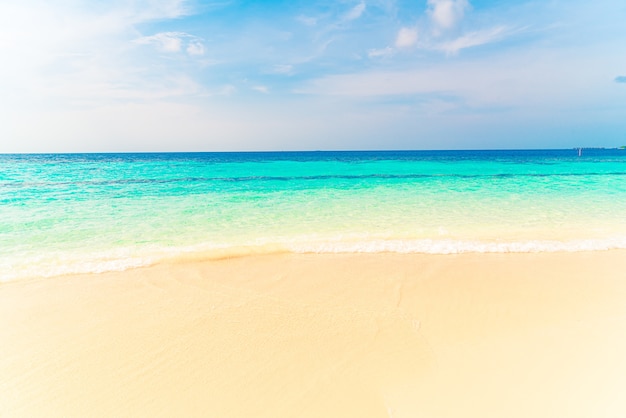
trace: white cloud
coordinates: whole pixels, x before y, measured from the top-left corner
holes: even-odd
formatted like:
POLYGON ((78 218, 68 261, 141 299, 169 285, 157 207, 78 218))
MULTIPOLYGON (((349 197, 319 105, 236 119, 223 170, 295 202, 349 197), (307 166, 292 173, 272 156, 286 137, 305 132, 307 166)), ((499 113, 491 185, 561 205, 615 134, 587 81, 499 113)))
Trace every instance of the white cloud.
MULTIPOLYGON (((44 2, 5 0, 0 2, 0 40, 9 40, 5 43, 0 41, 0 53, 5 60, 0 68, 0 89, 4 97, 0 98, 0 109, 8 106, 26 114, 33 111, 32 103, 37 102, 38 112, 68 112, 74 109, 93 109, 105 106, 117 106, 127 103, 142 103, 219 94, 199 83, 188 73, 189 63, 181 65, 179 60, 167 60, 163 66, 153 66, 154 61, 163 59, 154 50, 163 51, 169 54, 184 53, 197 56, 205 52, 201 38, 182 32, 163 32, 137 39, 138 26, 146 28, 151 21, 181 17, 188 13, 187 1, 143 0, 132 1, 92 2, 85 0, 51 0, 44 2), (145 53, 137 54, 137 47, 142 43, 147 46, 145 53)), ((197 59, 193 64, 202 65, 197 59)))
POLYGON ((416 28, 401 28, 398 33, 396 39, 395 43, 396 47, 401 48, 407 48, 413 46, 417 43, 418 37, 418 32, 416 28))
POLYGON ((184 32, 162 32, 154 35, 141 37, 133 41, 137 44, 149 45, 148 44, 156 45, 158 49, 164 52, 169 52, 173 53, 182 51, 183 43, 187 42, 186 52, 190 55, 203 55, 205 51, 202 43, 200 39, 194 36, 184 32))
POLYGON ((140 74, 117 74, 109 69, 104 69, 99 72, 78 73, 71 79, 56 77, 48 77, 49 85, 38 86, 38 93, 50 98, 63 98, 64 102, 72 107, 83 107, 88 108, 105 104, 128 102, 143 102, 174 98, 210 95, 207 89, 185 74, 164 74, 159 79, 142 78, 140 74), (120 82, 125 75, 124 82, 120 82))
POLYGON ((507 34, 507 29, 502 26, 467 33, 451 41, 441 43, 435 46, 434 49, 438 49, 443 51, 450 55, 456 54, 462 49, 483 45, 497 41, 503 38, 507 34))
POLYGON ((129 3, 131 4, 127 7, 129 11, 129 16, 137 23, 154 20, 167 19, 173 19, 192 14, 192 10, 189 6, 189 0, 137 0, 129 3))
POLYGON ((317 23, 317 18, 313 17, 305 16, 301 15, 301 16, 296 17, 296 20, 301 23, 307 26, 315 26, 317 23))
POLYGON ((200 42, 196 40, 197 41, 191 41, 188 46, 186 50, 189 55, 194 56, 199 56, 204 55, 205 51, 205 49, 204 45, 200 42))
POLYGON ((463 19, 465 13, 470 7, 468 0, 428 0, 428 14, 432 22, 435 26, 435 35, 453 28, 463 19))
POLYGON ((252 89, 261 93, 267 94, 269 93, 269 89, 267 86, 261 85, 257 85, 259 86, 253 86, 252 89))
POLYGON ((304 84, 297 92, 313 95, 332 96, 360 103, 365 98, 373 103, 379 98, 386 100, 395 96, 404 97, 415 96, 416 103, 434 100, 443 100, 452 104, 461 111, 490 108, 508 109, 518 115, 524 112, 552 112, 556 109, 584 109, 597 104, 601 110, 609 101, 613 107, 621 100, 620 91, 611 83, 607 83, 607 74, 612 73, 609 69, 623 63, 624 59, 607 53, 611 49, 607 47, 592 51, 585 58, 581 58, 579 49, 573 48, 557 51, 553 49, 520 51, 469 60, 443 60, 436 64, 418 65, 410 69, 394 71, 373 71, 327 76, 304 84))
POLYGON ((366 8, 366 4, 363 2, 361 2, 345 14, 344 19, 345 20, 349 21, 358 19, 363 13, 364 12, 366 8))
POLYGON ((289 64, 276 64, 278 65, 274 65, 270 73, 277 74, 292 75, 294 71, 293 70, 293 65, 289 64))
POLYGON ((380 49, 370 49, 368 52, 368 57, 371 58, 383 58, 391 56, 395 53, 394 49, 388 46, 388 47, 380 49))
POLYGON ((185 34, 178 32, 163 32, 150 36, 145 36, 137 39, 134 43, 141 44, 153 44, 157 46, 161 51, 168 52, 180 52, 182 43, 182 38, 185 34))

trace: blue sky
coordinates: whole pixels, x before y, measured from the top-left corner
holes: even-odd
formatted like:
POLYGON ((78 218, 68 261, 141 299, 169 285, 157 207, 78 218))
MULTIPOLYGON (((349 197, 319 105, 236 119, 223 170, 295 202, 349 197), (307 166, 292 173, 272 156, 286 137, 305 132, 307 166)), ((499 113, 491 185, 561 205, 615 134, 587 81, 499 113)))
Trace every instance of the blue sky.
POLYGON ((579 146, 617 146, 626 144, 626 5, 623 0, 547 0, 543 1, 481 0, 197 1, 177 0, 4 0, 0 5, 0 115, 0 152, 180 151, 351 149, 557 148, 579 146))

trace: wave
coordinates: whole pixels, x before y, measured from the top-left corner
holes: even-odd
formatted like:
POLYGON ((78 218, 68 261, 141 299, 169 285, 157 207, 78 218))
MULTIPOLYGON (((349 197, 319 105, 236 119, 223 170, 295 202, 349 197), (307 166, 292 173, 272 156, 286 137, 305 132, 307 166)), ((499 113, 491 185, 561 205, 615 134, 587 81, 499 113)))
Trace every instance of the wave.
POLYGON ((93 274, 116 271, 121 271, 163 263, 180 263, 219 260, 251 256, 288 253, 297 254, 374 254, 381 253, 449 255, 456 254, 479 253, 543 253, 600 251, 626 249, 626 237, 621 236, 612 238, 571 240, 483 241, 440 239, 378 239, 346 240, 337 239, 329 240, 288 240, 281 242, 260 242, 243 245, 201 245, 186 247, 141 249, 125 248, 90 254, 59 254, 37 257, 37 259, 7 260, 0 260, 0 283, 23 279, 44 278, 73 274, 93 274))

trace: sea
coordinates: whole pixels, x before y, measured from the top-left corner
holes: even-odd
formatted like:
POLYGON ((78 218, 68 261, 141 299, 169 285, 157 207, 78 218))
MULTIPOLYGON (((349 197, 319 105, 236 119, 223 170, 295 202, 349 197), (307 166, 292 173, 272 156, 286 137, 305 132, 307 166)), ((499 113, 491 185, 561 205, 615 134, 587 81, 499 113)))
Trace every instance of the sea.
POLYGON ((235 153, 35 154, 0 155, 0 278, 2 282, 75 273, 95 273, 139 267, 173 260, 214 260, 258 254, 283 253, 421 253, 431 254, 601 251, 626 248, 626 150, 604 149, 556 150, 255 152, 235 153))

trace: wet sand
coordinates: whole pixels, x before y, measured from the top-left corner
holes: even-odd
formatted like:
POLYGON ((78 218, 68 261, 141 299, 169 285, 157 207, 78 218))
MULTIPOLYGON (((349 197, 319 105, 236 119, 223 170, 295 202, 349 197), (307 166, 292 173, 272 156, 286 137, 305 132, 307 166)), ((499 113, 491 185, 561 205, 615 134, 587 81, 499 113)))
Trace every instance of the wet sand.
POLYGON ((173 417, 549 417, 626 417, 626 251, 571 253, 428 255, 373 254, 349 255, 278 255, 252 256, 217 261, 174 263, 120 272, 0 283, 0 417, 173 417))

